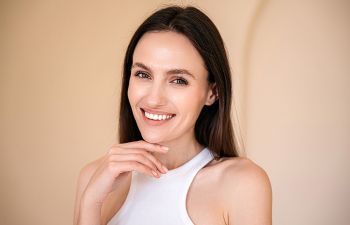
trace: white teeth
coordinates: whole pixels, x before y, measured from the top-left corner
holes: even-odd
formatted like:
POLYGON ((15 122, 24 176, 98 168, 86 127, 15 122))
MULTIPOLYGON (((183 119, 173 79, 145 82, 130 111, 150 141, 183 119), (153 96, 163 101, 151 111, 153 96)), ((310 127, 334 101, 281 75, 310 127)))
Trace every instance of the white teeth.
POLYGON ((155 120, 164 120, 172 118, 174 116, 168 115, 162 115, 152 114, 145 111, 145 116, 150 119, 155 120))

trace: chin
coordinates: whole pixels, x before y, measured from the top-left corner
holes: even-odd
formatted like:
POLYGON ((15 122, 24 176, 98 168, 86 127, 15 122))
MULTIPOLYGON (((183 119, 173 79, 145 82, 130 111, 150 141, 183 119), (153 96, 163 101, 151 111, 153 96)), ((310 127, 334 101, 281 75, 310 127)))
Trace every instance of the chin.
POLYGON ((159 143, 164 141, 164 138, 160 136, 156 135, 154 136, 150 135, 146 135, 142 134, 143 139, 147 142, 152 143, 159 143))

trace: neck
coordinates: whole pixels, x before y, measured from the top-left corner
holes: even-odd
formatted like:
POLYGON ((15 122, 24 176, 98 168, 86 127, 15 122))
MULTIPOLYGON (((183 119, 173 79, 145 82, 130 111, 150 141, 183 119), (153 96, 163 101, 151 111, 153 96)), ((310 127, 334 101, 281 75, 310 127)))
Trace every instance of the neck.
POLYGON ((160 153, 154 152, 153 155, 164 165, 170 170, 174 169, 179 167, 191 159, 201 151, 204 147, 205 146, 200 145, 193 136, 184 140, 175 140, 167 142, 160 142, 159 144, 169 147, 169 151, 166 153, 160 153))

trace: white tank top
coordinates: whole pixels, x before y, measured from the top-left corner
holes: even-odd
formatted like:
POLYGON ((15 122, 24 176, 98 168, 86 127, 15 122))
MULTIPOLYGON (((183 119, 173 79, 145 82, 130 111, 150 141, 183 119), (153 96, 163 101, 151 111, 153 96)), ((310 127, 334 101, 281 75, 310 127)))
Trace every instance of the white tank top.
POLYGON ((151 177, 143 174, 136 171, 132 171, 132 179, 128 195, 123 205, 110 221, 107 225, 194 225, 187 212, 186 205, 186 199, 189 188, 195 176, 201 168, 202 168, 214 158, 213 153, 207 148, 205 148, 191 159, 179 167, 168 171, 166 174, 161 174, 160 178, 151 177))

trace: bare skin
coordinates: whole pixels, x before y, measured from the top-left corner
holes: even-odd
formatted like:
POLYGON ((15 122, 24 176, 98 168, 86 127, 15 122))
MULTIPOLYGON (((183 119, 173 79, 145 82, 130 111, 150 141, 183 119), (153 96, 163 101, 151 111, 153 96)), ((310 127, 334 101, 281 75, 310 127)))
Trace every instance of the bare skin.
MULTIPOLYGON (((194 157, 203 147, 196 140, 194 133, 194 126, 203 107, 212 104, 217 100, 215 83, 208 83, 207 78, 208 74, 203 59, 189 40, 183 35, 173 32, 150 32, 143 35, 135 48, 128 89, 128 99, 136 122, 144 141, 126 143, 113 145, 106 155, 84 167, 81 172, 79 178, 76 197, 74 225, 104 225, 113 217, 123 204, 127 196, 131 181, 131 171, 137 171, 146 175, 158 177, 162 173, 180 166, 194 157), (146 118, 146 112, 161 115, 175 115, 161 125, 153 119, 146 118), (169 151, 162 150, 161 146, 168 147, 169 151), (156 175, 152 175, 152 171, 156 171, 156 175)), ((271 186, 267 175, 261 168, 248 159, 236 157, 237 158, 223 158, 218 161, 213 160, 198 172, 191 185, 188 193, 186 206, 189 216, 195 224, 258 225, 271 225, 271 186)))
MULTIPOLYGON (((194 224, 209 225, 214 224, 223 225, 272 224, 271 220, 271 188, 269 180, 265 172, 258 166, 249 159, 241 157, 235 158, 222 158, 218 160, 214 159, 201 169, 195 177, 188 191, 186 205, 188 214, 194 224)), ((78 184, 76 203, 75 210, 74 224, 97 224, 106 225, 109 220, 116 214, 123 204, 127 196, 129 190, 131 179, 131 174, 127 173, 121 174, 115 182, 116 188, 111 190, 102 202, 89 210, 86 209, 81 205, 87 202, 85 199, 87 194, 85 190, 88 182, 105 161, 105 156, 83 167, 78 184), (85 214, 90 216, 89 218, 83 217, 80 213, 81 209, 85 214), (96 218, 92 216, 94 211, 98 211, 96 218)), ((142 172, 146 175, 153 176, 148 172, 142 172)), ((138 170, 141 172, 145 170, 138 170)))

